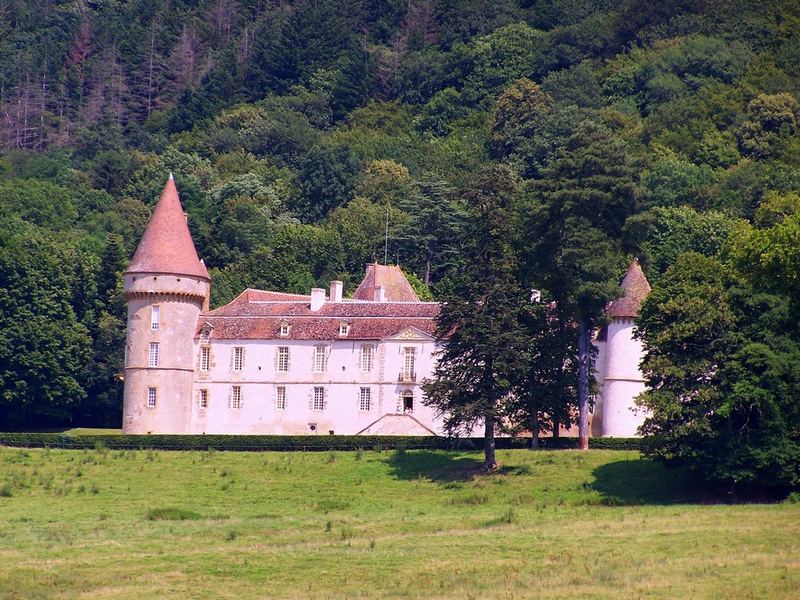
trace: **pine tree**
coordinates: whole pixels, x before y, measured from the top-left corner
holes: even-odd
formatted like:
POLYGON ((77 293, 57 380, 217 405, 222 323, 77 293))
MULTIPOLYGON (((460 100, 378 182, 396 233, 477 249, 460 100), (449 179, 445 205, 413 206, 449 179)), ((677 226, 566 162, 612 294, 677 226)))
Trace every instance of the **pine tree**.
POLYGON ((559 313, 577 322, 578 424, 581 448, 588 448, 588 415, 592 365, 591 333, 601 322, 606 304, 617 295, 619 278, 627 261, 622 252, 621 234, 626 218, 634 212, 637 200, 637 182, 639 166, 625 143, 604 126, 585 120, 571 137, 567 146, 543 173, 543 179, 531 184, 523 217, 526 236, 526 267, 532 284, 546 289, 556 303, 559 313))
POLYGON ((502 427, 515 375, 520 367, 519 337, 519 314, 525 296, 516 279, 517 260, 512 247, 514 179, 510 171, 502 166, 486 170, 474 185, 463 194, 470 210, 464 237, 463 260, 457 279, 457 293, 445 299, 437 323, 437 336, 446 340, 446 346, 440 351, 433 379, 424 382, 425 402, 443 416, 445 429, 451 434, 469 431, 483 420, 484 427, 484 468, 491 471, 497 467, 494 438, 496 429, 502 427))

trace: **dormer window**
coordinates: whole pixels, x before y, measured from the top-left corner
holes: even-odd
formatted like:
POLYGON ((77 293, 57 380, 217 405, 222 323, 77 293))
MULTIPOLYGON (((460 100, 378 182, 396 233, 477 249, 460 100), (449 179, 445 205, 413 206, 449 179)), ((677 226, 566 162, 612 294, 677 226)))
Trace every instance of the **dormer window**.
POLYGON ((200 342, 203 344, 208 344, 210 339, 211 333, 214 327, 209 324, 205 324, 202 328, 200 332, 200 342))
POLYGON ((338 335, 341 337, 346 337, 349 333, 350 326, 349 323, 345 322, 340 322, 339 326, 338 335))
POLYGON ((284 321, 280 323, 280 327, 279 332, 280 337, 288 337, 290 333, 290 325, 289 323, 284 321))

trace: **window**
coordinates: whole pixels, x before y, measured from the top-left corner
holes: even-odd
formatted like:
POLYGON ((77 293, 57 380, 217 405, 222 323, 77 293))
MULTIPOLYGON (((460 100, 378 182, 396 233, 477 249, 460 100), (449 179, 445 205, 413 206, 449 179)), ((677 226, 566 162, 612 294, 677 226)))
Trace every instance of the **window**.
POLYGON ((201 334, 200 339, 201 343, 208 343, 210 338, 211 333, 211 329, 209 327, 205 327, 201 330, 201 334))
POLYGON ((289 368, 289 347, 278 347, 277 352, 277 372, 288 372, 289 368))
POLYGON ((198 402, 198 406, 200 410, 204 410, 208 408, 209 400, 209 393, 207 389, 199 390, 198 402))
POLYGON ((286 410, 286 386, 277 386, 276 391, 276 410, 286 410))
POLYGON ((155 408, 157 401, 157 389, 154 387, 149 387, 148 390, 147 404, 148 408, 155 408))
POLYGON ((370 411, 371 393, 371 389, 368 387, 361 387, 359 395, 359 410, 364 411, 370 411))
POLYGON ((283 337, 288 337, 290 332, 290 326, 288 323, 284 322, 280 324, 280 336, 283 337))
POLYGON ((327 362, 326 347, 323 343, 319 345, 315 346, 314 354, 313 369, 314 372, 323 372, 326 370, 327 362))
POLYGON ((411 390, 405 390, 402 395, 403 413, 409 414, 413 413, 413 406, 414 402, 413 393, 411 390))
POLYGON ((148 367, 157 367, 159 363, 159 343, 155 342, 151 342, 149 345, 149 354, 148 367))
POLYGON ((401 375, 402 381, 415 381, 415 348, 409 347, 403 348, 403 370, 401 375))
POLYGON ((339 336, 344 337, 348 335, 350 326, 347 322, 343 322, 339 324, 339 330, 338 332, 339 336))
POLYGON ((232 362, 232 371, 240 371, 243 369, 244 355, 244 347, 234 347, 233 351, 232 362))
POLYGON ((207 372, 210 368, 210 347, 201 347, 200 352, 200 371, 207 372))
POLYGON ((316 411, 320 411, 324 410, 325 406, 325 391, 324 387, 314 387, 314 393, 312 409, 316 411))
POLYGON ((373 369, 374 346, 365 344, 361 346, 360 351, 360 370, 363 372, 369 372, 373 369))
POLYGON ((156 305, 151 308, 151 330, 158 330, 160 323, 160 307, 156 305))
POLYGON ((229 408, 233 410, 237 410, 241 409, 242 405, 242 397, 241 386, 232 386, 230 400, 229 404, 229 408))

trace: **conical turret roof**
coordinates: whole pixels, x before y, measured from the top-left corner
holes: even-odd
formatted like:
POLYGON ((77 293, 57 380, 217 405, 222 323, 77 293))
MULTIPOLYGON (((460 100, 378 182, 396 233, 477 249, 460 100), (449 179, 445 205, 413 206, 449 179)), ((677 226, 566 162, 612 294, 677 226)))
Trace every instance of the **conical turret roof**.
POLYGON ((126 273, 160 273, 193 276, 209 279, 208 271, 198 257, 179 198, 172 173, 164 188, 126 273))
POLYGON ((386 265, 381 265, 377 263, 367 264, 365 276, 352 297, 357 300, 374 300, 375 288, 383 287, 386 301, 419 302, 419 298, 401 270, 400 266, 386 265))
POLYGON ((651 287, 640 266, 638 260, 634 259, 631 263, 629 268, 620 286, 624 292, 623 296, 615 300, 610 303, 607 312, 610 317, 637 317, 642 304, 651 291, 651 287))

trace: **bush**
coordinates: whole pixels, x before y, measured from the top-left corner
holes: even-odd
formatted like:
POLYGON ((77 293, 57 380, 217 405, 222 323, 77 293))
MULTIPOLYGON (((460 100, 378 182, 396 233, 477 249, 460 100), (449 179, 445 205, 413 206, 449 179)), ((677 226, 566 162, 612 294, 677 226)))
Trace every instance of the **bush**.
MULTIPOLYGON (((0 433, 0 446, 21 447, 46 447, 70 449, 145 450, 168 450, 209 452, 224 451, 356 451, 360 448, 371 447, 376 450, 401 446, 407 450, 421 449, 474 450, 482 448, 484 441, 480 438, 452 438, 432 436, 353 436, 344 435, 322 436, 311 435, 293 436, 267 435, 137 435, 112 434, 108 435, 68 435, 56 433, 0 433)), ((639 450, 642 441, 637 438, 591 438, 590 447, 596 449, 623 450, 639 450)), ((577 449, 577 438, 563 438, 540 438, 539 443, 541 449, 577 449)), ((496 449, 521 449, 530 447, 530 438, 496 438, 496 449)), ((155 460, 155 455, 150 451, 151 460, 155 460)))
POLYGON ((183 509, 171 507, 163 508, 152 509, 147 512, 145 516, 147 520, 155 521, 158 520, 194 520, 202 518, 200 514, 183 509))

